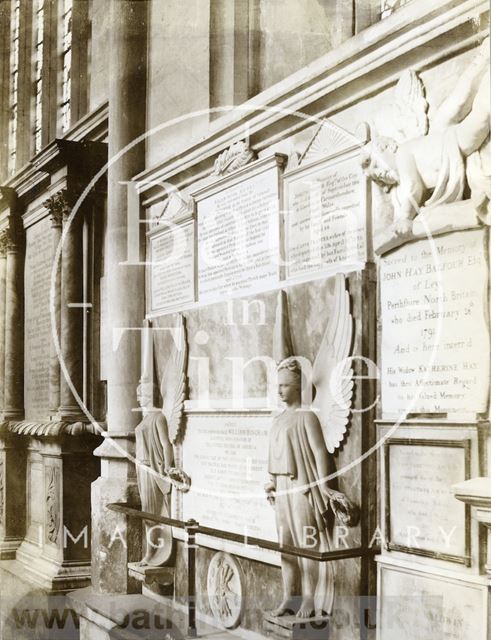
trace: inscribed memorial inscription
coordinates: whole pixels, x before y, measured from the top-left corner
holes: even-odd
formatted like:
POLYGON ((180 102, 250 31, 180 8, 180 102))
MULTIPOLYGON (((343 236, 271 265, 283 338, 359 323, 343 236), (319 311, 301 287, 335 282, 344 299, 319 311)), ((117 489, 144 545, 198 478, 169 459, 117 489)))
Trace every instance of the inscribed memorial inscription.
POLYGON ((243 178, 203 196, 196 194, 198 227, 198 290, 199 302, 207 304, 231 296, 244 296, 275 288, 279 280, 279 210, 278 167, 274 158, 275 166, 243 178))
POLYGON ((52 232, 50 220, 46 218, 29 227, 26 231, 25 289, 25 412, 26 419, 36 418, 46 418, 49 413, 49 380, 51 329, 49 301, 51 280, 52 258, 52 232))
POLYGON ((415 413, 482 412, 486 410, 489 384, 489 334, 486 319, 488 279, 486 253, 486 231, 472 230, 434 238, 432 242, 423 240, 405 245, 382 259, 380 266, 380 290, 382 321, 382 404, 384 413, 415 413))
POLYGON ((277 537, 273 510, 267 501, 264 486, 269 477, 267 470, 269 431, 271 420, 270 415, 227 414, 189 414, 187 419, 186 436, 183 445, 183 467, 191 476, 191 490, 183 496, 183 520, 193 518, 203 525, 234 533, 276 541, 277 537))
POLYGON ((194 285, 195 281, 194 260, 194 221, 170 228, 150 237, 151 270, 150 289, 151 311, 183 307, 181 306, 195 301, 195 294, 194 285))
POLYGON ((442 554, 450 559, 464 563, 468 554, 466 534, 466 508, 464 504, 456 501, 451 489, 453 484, 466 480, 468 476, 466 457, 466 449, 461 441, 446 444, 429 441, 409 441, 393 439, 386 444, 387 505, 387 535, 389 547, 425 555, 442 554))
POLYGON ((288 277, 318 272, 336 267, 347 267, 360 268, 366 260, 366 219, 367 215, 366 196, 366 181, 362 173, 357 156, 350 153, 316 163, 312 167, 300 168, 285 176, 286 200, 285 235, 286 239, 285 256, 288 277))
POLYGON ((482 587, 423 575, 418 575, 387 567, 381 567, 380 604, 380 640, 470 640, 485 640, 486 636, 485 611, 486 587, 482 587))

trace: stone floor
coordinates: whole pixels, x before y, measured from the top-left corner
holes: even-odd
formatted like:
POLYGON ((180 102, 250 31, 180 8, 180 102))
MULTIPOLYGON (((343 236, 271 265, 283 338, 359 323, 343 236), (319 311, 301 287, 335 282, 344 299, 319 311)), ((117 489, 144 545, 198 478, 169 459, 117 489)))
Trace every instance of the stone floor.
POLYGON ((65 595, 50 595, 46 591, 32 586, 21 574, 21 565, 12 561, 1 561, 0 566, 0 640, 78 640, 79 636, 78 621, 77 616, 69 604, 65 595))

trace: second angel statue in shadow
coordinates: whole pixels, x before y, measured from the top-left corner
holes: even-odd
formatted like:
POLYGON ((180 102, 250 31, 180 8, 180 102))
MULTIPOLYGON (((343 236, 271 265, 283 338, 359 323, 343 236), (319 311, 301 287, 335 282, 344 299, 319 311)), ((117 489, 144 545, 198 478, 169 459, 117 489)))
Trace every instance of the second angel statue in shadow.
MULTIPOLYGON (((278 392, 286 408, 275 417, 270 433, 269 460, 268 469, 271 481, 265 487, 270 503, 274 506, 278 536, 280 544, 303 549, 325 552, 333 549, 332 535, 335 518, 350 527, 358 523, 359 511, 343 494, 329 486, 334 471, 333 452, 343 441, 348 425, 353 389, 353 374, 350 357, 353 322, 349 306, 349 297, 342 274, 334 278, 334 306, 319 351, 311 371, 309 362, 304 358, 293 356, 289 331, 285 291, 280 293, 277 310, 274 352, 278 364, 278 392), (312 382, 316 390, 315 401, 311 400, 312 382)), ((296 617, 305 618, 332 613, 334 594, 334 573, 331 562, 300 558, 283 552, 281 559, 283 586, 283 601, 272 613, 276 616, 296 613, 296 617)))
MULTIPOLYGON (((163 403, 162 409, 154 407, 155 385, 144 376, 141 381, 137 393, 143 416, 135 431, 136 445, 136 466, 137 480, 143 512, 158 516, 171 517, 171 494, 173 485, 178 491, 187 492, 190 487, 190 480, 183 470, 174 466, 174 447, 181 434, 183 408, 187 389, 187 347, 184 320, 179 314, 175 335, 173 354, 167 360, 167 365, 162 377, 161 392, 163 403)), ((173 547, 172 527, 149 520, 144 520, 145 530, 145 554, 139 565, 156 567, 167 565, 172 561, 173 547)))

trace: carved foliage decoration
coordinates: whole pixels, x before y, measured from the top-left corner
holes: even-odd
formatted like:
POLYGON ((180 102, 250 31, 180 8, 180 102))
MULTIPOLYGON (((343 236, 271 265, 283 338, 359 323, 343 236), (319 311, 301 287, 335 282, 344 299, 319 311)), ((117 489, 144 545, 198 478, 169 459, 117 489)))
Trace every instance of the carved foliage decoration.
POLYGON ((214 555, 209 565, 207 579, 207 589, 210 607, 216 620, 225 628, 235 628, 240 622, 242 613, 243 595, 243 588, 241 570, 237 561, 227 553, 220 552, 214 555))
POLYGON ((7 229, 4 229, 0 231, 0 257, 5 257, 6 255, 9 244, 8 233, 7 229))
POLYGON ((256 158, 255 151, 251 150, 247 142, 243 141, 238 141, 230 146, 227 150, 221 153, 215 161, 213 173, 218 176, 226 175, 244 166, 256 158))
POLYGON ((68 189, 63 189, 48 198, 43 202, 43 206, 50 211, 50 217, 53 227, 61 226, 63 218, 68 217, 71 211, 71 206, 69 200, 68 189))
POLYGON ((60 512, 61 508, 59 496, 60 490, 60 472, 59 468, 52 465, 48 465, 45 470, 46 492, 46 537, 47 541, 57 544, 59 539, 60 525, 60 512))

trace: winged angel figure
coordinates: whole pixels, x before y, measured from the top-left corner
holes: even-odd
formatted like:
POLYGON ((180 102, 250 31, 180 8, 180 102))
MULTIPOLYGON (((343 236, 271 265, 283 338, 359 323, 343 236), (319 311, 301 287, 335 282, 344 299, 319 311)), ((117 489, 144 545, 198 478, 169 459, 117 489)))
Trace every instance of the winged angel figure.
POLYGON ((396 218, 392 230, 395 236, 410 236, 414 217, 424 208, 428 209, 457 202, 470 195, 475 211, 483 223, 491 224, 491 171, 489 37, 486 37, 466 70, 455 83, 455 87, 435 112, 430 126, 427 113, 428 107, 423 84, 414 71, 405 71, 394 89, 391 104, 380 110, 375 122, 376 130, 385 133, 375 137, 362 148, 361 163, 366 174, 386 191, 392 193, 396 218))
MULTIPOLYGON (((351 348, 353 320, 350 311, 349 297, 342 274, 335 276, 334 299, 334 312, 330 318, 310 376, 306 359, 292 356, 285 293, 280 291, 276 320, 274 354, 278 363, 278 378, 279 394, 286 407, 274 420, 270 433, 269 465, 270 482, 264 487, 275 510, 277 530, 280 544, 323 551, 332 549, 332 526, 336 517, 349 527, 357 524, 359 511, 343 494, 329 487, 326 480, 334 470, 332 455, 345 439, 350 414, 353 391, 353 372, 349 357, 351 348), (316 392, 313 404, 308 401, 312 382, 316 392)), ((296 611, 297 616, 303 618, 331 613, 334 595, 334 577, 331 564, 282 554, 283 601, 272 613, 277 616, 296 611), (299 588, 302 597, 298 605, 299 588)))
MULTIPOLYGON (((181 491, 188 491, 190 487, 190 480, 184 472, 174 466, 174 445, 178 442, 182 434, 183 409, 187 390, 187 347, 184 320, 179 316, 173 353, 167 361, 161 384, 161 392, 163 399, 163 410, 156 410, 153 405, 154 399, 155 385, 147 380, 142 379, 137 392, 139 402, 143 412, 143 419, 136 428, 136 462, 137 480, 142 506, 142 511, 169 517, 171 504, 171 492, 172 486, 181 491)), ((145 531, 146 551, 140 565, 161 566, 169 563, 173 549, 173 540, 171 527, 164 525, 156 525, 151 521, 145 521, 145 531)))

